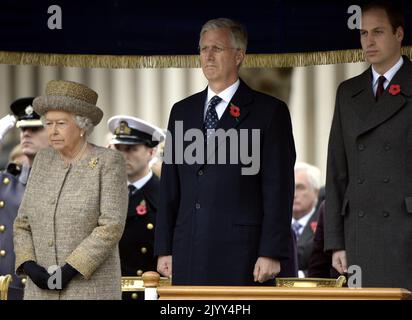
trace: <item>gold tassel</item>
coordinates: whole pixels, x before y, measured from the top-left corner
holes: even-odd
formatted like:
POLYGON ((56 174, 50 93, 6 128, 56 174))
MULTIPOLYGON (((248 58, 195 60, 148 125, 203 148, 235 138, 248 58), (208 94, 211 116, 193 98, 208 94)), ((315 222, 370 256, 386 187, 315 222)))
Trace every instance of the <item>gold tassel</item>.
MULTIPOLYGON (((104 68, 200 68, 200 63, 198 55, 181 55, 171 56, 167 55, 149 56, 126 56, 104 55, 83 55, 34 53, 0 51, 0 64, 19 65, 54 66, 65 67, 104 68)), ((247 54, 242 66, 246 68, 300 67, 307 66, 357 62, 364 61, 363 52, 359 49, 354 50, 326 51, 319 52, 275 54, 247 54)), ((402 48, 402 53, 412 59, 412 46, 407 46, 402 48)))

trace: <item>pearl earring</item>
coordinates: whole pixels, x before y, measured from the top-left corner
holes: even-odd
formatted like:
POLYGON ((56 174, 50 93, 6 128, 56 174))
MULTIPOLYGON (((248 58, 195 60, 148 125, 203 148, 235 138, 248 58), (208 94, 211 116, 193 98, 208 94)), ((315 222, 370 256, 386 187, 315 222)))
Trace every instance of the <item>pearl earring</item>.
POLYGON ((83 137, 83 133, 81 133, 80 136, 83 137))

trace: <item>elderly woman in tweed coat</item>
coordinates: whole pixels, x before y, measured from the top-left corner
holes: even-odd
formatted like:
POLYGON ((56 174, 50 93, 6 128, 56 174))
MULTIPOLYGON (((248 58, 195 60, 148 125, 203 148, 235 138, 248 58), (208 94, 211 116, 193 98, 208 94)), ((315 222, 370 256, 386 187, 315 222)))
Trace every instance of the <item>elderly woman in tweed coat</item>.
POLYGON ((29 276, 24 295, 24 299, 121 299, 121 277, 118 244, 123 232, 127 209, 127 182, 123 157, 117 151, 99 147, 87 142, 87 138, 94 126, 101 121, 103 113, 96 105, 98 94, 84 85, 67 81, 50 81, 46 88, 46 95, 38 97, 33 102, 34 111, 42 115, 51 147, 39 152, 35 159, 23 200, 14 224, 14 242, 16 257, 16 274, 29 276))

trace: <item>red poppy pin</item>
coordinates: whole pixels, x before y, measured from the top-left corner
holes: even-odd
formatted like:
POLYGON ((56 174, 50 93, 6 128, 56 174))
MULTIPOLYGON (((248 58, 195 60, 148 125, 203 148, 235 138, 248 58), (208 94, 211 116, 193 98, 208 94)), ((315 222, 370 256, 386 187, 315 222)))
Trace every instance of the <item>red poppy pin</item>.
POLYGON ((310 224, 310 226, 312 230, 313 233, 317 232, 316 231, 317 226, 318 222, 316 221, 312 221, 310 224))
POLYGON ((400 85, 394 84, 392 84, 389 89, 389 93, 394 96, 399 94, 401 90, 400 87, 400 85))
POLYGON ((230 112, 231 116, 235 118, 237 122, 238 121, 240 120, 238 119, 240 115, 240 108, 232 103, 231 102, 230 108, 230 112))
POLYGON ((136 211, 137 215, 140 215, 141 216, 146 214, 147 213, 147 209, 145 200, 142 200, 138 206, 136 207, 136 211))

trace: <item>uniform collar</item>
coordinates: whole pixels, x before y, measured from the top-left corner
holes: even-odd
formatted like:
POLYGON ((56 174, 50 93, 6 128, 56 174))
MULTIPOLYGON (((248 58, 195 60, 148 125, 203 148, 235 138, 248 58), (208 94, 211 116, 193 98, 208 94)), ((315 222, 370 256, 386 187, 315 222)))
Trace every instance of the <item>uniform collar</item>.
POLYGON ((140 189, 152 178, 153 174, 154 173, 150 170, 148 174, 142 178, 132 183, 128 182, 128 185, 132 184, 133 185, 137 188, 135 189, 140 189))

